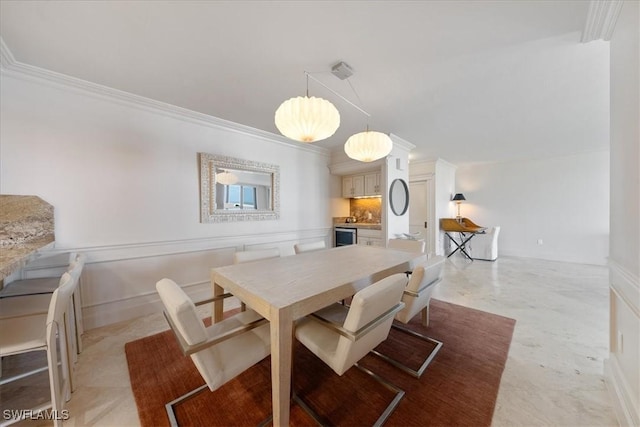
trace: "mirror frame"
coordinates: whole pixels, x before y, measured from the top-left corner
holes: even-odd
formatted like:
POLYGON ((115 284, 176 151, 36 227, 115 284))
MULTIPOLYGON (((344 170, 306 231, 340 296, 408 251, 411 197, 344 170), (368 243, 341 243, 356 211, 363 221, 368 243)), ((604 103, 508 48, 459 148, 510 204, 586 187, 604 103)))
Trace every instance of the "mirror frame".
POLYGON ((390 186, 389 193, 389 204, 392 211, 396 216, 403 216, 407 212, 409 204, 409 192, 407 184, 405 180, 400 178, 395 178, 392 182, 390 186), (403 191, 405 196, 405 202, 403 206, 399 209, 394 205, 393 198, 394 191, 403 191), (399 184, 402 187, 398 187, 399 184), (394 189, 398 188, 398 190, 394 189))
POLYGON ((279 219, 280 213, 279 190, 280 177, 279 166, 270 164, 205 153, 198 153, 199 159, 200 201, 201 223, 212 223, 279 219), (250 210, 238 210, 228 211, 216 209, 216 168, 232 169, 266 173, 271 174, 272 200, 272 209, 250 210))

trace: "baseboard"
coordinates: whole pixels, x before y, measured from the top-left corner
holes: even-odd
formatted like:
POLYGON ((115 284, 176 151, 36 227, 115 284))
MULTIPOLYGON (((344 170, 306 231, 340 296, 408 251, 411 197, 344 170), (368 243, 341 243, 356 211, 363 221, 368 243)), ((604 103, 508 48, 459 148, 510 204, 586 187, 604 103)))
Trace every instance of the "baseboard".
POLYGON ((640 408, 638 408, 638 402, 634 403, 631 397, 630 387, 622 374, 615 355, 610 353, 610 357, 604 361, 604 372, 605 382, 612 398, 613 406, 620 426, 627 426, 631 427, 640 425, 640 408))

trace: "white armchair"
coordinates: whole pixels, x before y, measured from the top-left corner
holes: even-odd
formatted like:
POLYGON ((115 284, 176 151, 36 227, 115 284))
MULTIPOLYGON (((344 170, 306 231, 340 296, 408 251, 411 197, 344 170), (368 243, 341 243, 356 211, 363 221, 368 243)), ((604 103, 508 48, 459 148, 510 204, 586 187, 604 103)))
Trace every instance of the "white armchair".
POLYGON ((500 226, 489 228, 484 234, 476 234, 470 242, 470 254, 473 259, 495 261, 498 256, 498 238, 500 231, 500 226))
MULTIPOLYGON (((350 367, 355 366, 373 377, 386 387, 396 393, 394 399, 375 424, 380 426, 392 412, 404 395, 403 391, 369 371, 359 366, 357 362, 388 337, 394 315, 405 306, 400 300, 406 281, 404 274, 396 274, 381 280, 356 293, 353 298, 350 307, 334 304, 300 320, 296 326, 295 333, 297 339, 339 375, 343 375, 350 367)), ((308 406, 298 397, 293 398, 304 408, 309 410, 308 406)), ((316 414, 310 413, 320 424, 323 420, 316 414)))
MULTIPOLYGON (((422 326, 428 326, 429 322, 429 305, 432 293, 436 286, 442 279, 443 269, 446 258, 442 256, 437 256, 428 261, 423 265, 416 267, 407 284, 402 297, 402 301, 406 306, 396 314, 395 319, 402 323, 406 324, 419 313, 422 313, 422 326)), ((419 368, 414 369, 401 362, 381 353, 376 350, 372 352, 402 370, 417 378, 421 376, 443 345, 441 342, 407 328, 394 324, 392 327, 402 332, 428 342, 434 345, 433 349, 426 357, 419 368)))
MULTIPOLYGON (((164 314, 184 354, 190 356, 206 384, 166 404, 165 407, 172 426, 178 426, 173 407, 207 389, 214 391, 266 357, 270 354, 270 333, 268 321, 251 310, 239 313, 209 327, 205 327, 196 310, 196 305, 174 281, 165 278, 156 283, 156 288, 165 307, 164 314)), ((199 305, 230 296, 230 293, 197 303, 199 305)))

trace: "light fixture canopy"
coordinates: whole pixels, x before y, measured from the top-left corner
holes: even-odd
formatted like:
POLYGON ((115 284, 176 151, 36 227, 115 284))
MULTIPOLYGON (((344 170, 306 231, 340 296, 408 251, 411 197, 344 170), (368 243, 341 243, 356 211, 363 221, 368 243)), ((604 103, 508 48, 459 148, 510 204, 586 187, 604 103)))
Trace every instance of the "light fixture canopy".
POLYGON ((371 131, 367 130, 351 136, 344 145, 344 150, 348 157, 363 162, 371 162, 387 156, 391 151, 393 147, 393 143, 390 137, 382 132, 371 131))

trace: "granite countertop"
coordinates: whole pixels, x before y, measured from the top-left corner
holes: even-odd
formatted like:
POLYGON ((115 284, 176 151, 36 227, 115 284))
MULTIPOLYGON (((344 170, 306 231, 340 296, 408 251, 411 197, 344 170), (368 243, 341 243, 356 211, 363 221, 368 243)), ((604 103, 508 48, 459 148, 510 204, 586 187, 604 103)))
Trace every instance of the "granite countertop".
POLYGON ((55 242, 54 227, 54 207, 36 196, 10 195, 0 195, 0 287, 4 278, 23 267, 37 256, 40 251, 52 248, 55 242))
POLYGON ((351 228, 364 229, 381 230, 381 224, 379 223, 334 223, 334 227, 351 228))

